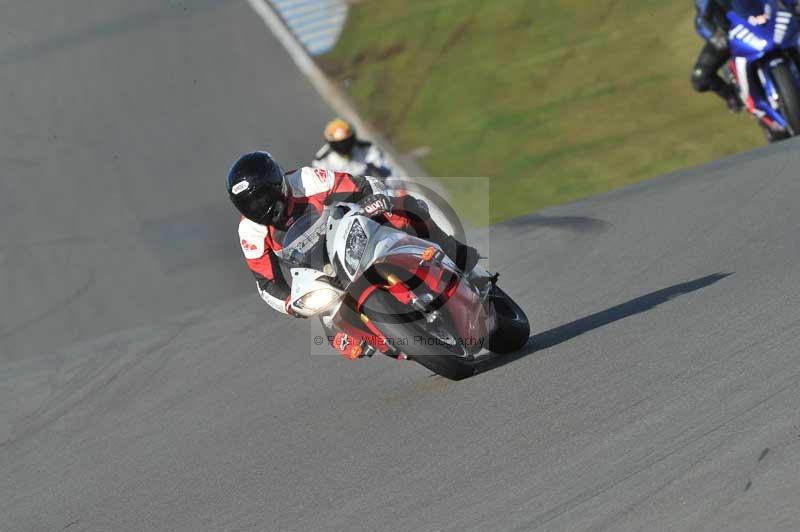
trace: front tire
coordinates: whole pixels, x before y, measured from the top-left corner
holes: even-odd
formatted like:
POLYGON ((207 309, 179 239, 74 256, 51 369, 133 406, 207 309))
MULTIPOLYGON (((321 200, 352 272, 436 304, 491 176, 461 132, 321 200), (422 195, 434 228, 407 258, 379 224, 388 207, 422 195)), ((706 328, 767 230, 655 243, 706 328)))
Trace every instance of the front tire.
POLYGON ((773 67, 771 71, 779 98, 779 103, 781 111, 789 126, 792 136, 800 134, 800 92, 797 87, 790 66, 787 62, 783 62, 773 67))
POLYGON ((390 345, 396 346, 411 359, 440 376, 456 381, 467 378, 475 374, 476 367, 474 361, 466 352, 463 346, 457 344, 451 348, 435 340, 429 343, 419 341, 419 339, 432 339, 430 333, 420 323, 425 321, 421 315, 416 316, 395 299, 392 295, 381 290, 377 290, 368 298, 365 308, 367 315, 386 338, 390 345))

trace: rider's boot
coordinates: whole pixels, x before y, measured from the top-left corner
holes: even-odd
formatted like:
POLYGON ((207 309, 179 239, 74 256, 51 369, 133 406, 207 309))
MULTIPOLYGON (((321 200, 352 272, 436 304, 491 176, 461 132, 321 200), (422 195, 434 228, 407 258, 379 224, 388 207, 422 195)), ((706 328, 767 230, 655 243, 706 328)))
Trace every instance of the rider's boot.
POLYGON ((778 127, 766 117, 764 117, 759 120, 759 124, 763 131, 766 139, 768 143, 774 143, 789 138, 789 134, 784 130, 778 127))
POLYGON ((458 267, 463 273, 470 273, 475 267, 480 257, 477 249, 460 242, 451 235, 448 235, 441 240, 437 242, 442 248, 444 252, 458 267))
POLYGON ((737 113, 745 109, 745 107, 734 85, 729 83, 725 83, 717 89, 713 91, 724 100, 730 112, 737 113))

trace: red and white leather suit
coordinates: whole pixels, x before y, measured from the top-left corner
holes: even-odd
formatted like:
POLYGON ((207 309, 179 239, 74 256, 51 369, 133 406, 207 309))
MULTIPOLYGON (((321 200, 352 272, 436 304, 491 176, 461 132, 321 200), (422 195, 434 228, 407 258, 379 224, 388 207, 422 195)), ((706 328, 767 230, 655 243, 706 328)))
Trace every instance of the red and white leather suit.
MULTIPOLYGON (((288 209, 289 215, 288 226, 311 207, 320 213, 326 203, 342 201, 356 203, 365 197, 378 193, 385 194, 386 190, 382 182, 377 178, 354 176, 349 174, 316 168, 305 167, 285 175, 290 193, 288 209)), ((258 224, 243 217, 239 225, 239 240, 248 266, 256 278, 259 293, 263 300, 280 313, 287 313, 285 301, 290 291, 289 286, 281 273, 277 256, 273 252, 281 249, 281 241, 285 232, 274 228, 258 224)), ((392 199, 396 206, 393 214, 386 214, 387 222, 396 228, 404 230, 412 229, 422 236, 432 229, 437 232, 442 232, 431 223, 420 223, 419 219, 405 215, 402 211, 403 199, 392 199)))

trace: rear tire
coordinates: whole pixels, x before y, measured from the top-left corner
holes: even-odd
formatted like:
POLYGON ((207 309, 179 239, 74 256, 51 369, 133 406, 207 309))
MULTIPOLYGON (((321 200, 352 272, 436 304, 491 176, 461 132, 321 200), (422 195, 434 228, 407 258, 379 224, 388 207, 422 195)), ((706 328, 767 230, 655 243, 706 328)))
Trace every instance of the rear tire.
POLYGON ((797 87, 790 66, 786 61, 773 67, 771 71, 779 98, 779 104, 781 111, 789 126, 792 136, 800 134, 800 92, 797 87))
POLYGON ((378 316, 388 316, 392 317, 407 316, 409 311, 391 295, 381 290, 376 290, 369 298, 365 308, 369 317, 391 345, 396 346, 412 360, 441 376, 451 380, 458 381, 474 375, 476 370, 474 359, 468 358, 465 348, 459 345, 448 347, 439 342, 433 341, 428 345, 424 345, 417 337, 432 339, 431 335, 413 317, 404 320, 382 319, 378 316))
POLYGON ((524 311, 502 290, 498 287, 494 286, 490 295, 497 317, 497 328, 488 339, 487 350, 497 354, 508 354, 522 349, 528 343, 530 332, 530 327, 528 319, 524 311))

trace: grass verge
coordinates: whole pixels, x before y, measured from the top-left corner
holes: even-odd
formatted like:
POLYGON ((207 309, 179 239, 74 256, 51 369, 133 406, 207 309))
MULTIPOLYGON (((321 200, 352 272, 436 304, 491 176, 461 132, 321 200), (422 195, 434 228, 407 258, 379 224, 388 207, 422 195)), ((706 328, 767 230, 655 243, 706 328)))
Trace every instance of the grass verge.
MULTIPOLYGON (((752 118, 729 115, 717 97, 693 93, 688 75, 702 43, 693 32, 693 8, 686 0, 495 0, 366 0, 355 3, 342 38, 334 50, 319 60, 329 75, 345 85, 365 116, 389 136, 402 151, 428 146, 431 152, 419 162, 433 175, 491 177, 491 222, 495 222, 639 181, 662 173, 712 160, 762 144, 764 140, 752 118)), ((477 193, 463 186, 451 189, 456 205, 467 212, 477 193)))

